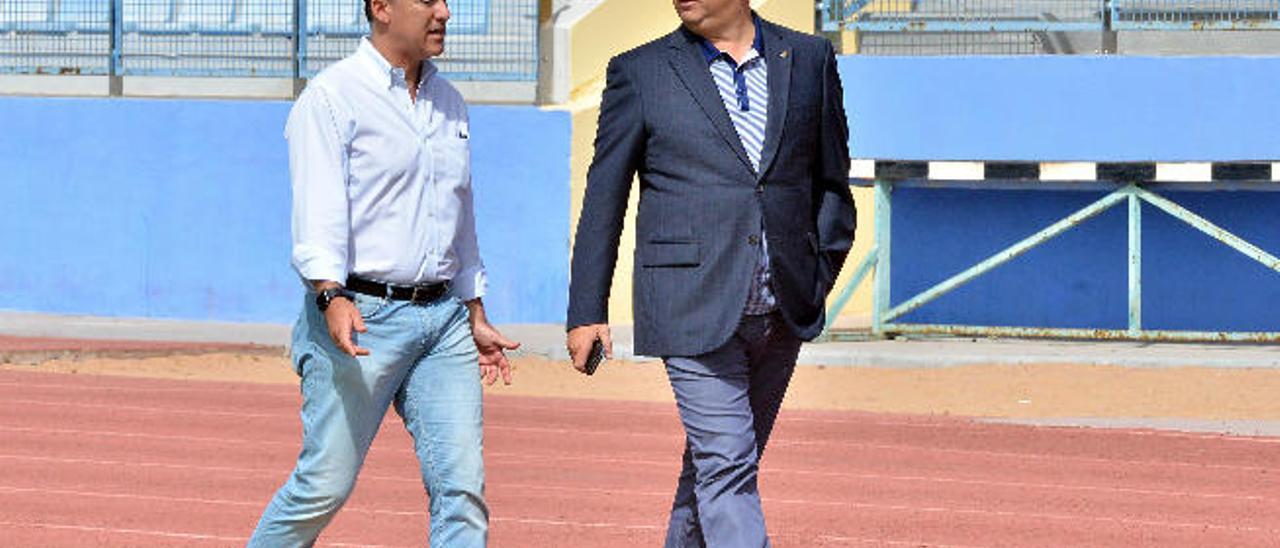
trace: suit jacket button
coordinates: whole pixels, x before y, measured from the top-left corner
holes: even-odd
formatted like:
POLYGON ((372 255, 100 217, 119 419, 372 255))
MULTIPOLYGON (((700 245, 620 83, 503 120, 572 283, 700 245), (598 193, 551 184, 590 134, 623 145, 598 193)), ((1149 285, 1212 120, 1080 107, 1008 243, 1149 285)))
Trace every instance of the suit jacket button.
POLYGON ((757 185, 756 190, 755 188, 756 193, 761 194, 765 191, 763 185, 757 185))
POLYGON ((748 237, 748 243, 753 246, 759 245, 760 241, 759 236, 753 234, 748 237))

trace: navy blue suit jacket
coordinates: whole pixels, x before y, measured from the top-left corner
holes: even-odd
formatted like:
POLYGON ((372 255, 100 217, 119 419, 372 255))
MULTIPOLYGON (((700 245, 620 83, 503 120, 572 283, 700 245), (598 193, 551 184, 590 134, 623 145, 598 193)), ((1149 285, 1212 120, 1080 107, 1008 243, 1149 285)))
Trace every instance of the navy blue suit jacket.
POLYGON ((847 180, 849 161, 843 95, 830 42, 762 21, 770 99, 760 172, 754 171, 714 83, 697 37, 684 28, 613 58, 609 63, 592 163, 572 257, 568 327, 607 322, 610 290, 629 193, 638 173, 640 186, 634 280, 635 353, 658 357, 695 356, 717 349, 731 338, 742 316, 758 255, 761 226, 767 229, 773 289, 782 315, 798 337, 808 341, 820 333, 825 319, 824 301, 847 256, 854 237, 855 211, 847 180))

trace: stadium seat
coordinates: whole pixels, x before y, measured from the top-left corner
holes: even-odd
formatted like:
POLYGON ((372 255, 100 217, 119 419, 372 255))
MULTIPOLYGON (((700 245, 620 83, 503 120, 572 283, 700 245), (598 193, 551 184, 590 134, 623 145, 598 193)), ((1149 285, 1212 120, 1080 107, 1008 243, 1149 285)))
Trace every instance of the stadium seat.
POLYGON ((61 0, 58 5, 55 21, 67 30, 97 32, 109 32, 111 4, 111 0, 61 0))
POLYGON ((48 27, 52 0, 4 0, 0 5, 0 31, 20 30, 43 30, 48 27))
POLYGON ((283 2, 279 0, 244 0, 234 19, 234 28, 248 32, 270 34, 291 34, 293 26, 292 3, 283 2))
POLYGON ((491 0, 453 0, 449 4, 452 12, 452 16, 449 25, 449 32, 456 34, 488 34, 488 19, 491 0))
POLYGON ((309 0, 307 4, 307 31, 311 34, 322 34, 361 35, 369 33, 368 24, 364 16, 362 2, 347 0, 309 0))
POLYGON ((230 28, 236 0, 178 0, 176 7, 176 23, 179 28, 196 32, 225 32, 230 28))
POLYGON ((124 32, 175 30, 174 20, 175 14, 174 0, 124 0, 123 9, 123 28, 124 32))

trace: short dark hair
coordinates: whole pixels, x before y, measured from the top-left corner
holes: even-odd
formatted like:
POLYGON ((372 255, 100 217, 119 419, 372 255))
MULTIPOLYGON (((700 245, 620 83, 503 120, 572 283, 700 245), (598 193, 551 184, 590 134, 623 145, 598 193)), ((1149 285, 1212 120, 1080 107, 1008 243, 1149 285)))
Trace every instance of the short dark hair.
POLYGON ((371 7, 371 0, 364 0, 364 12, 367 22, 372 23, 373 17, 371 7))

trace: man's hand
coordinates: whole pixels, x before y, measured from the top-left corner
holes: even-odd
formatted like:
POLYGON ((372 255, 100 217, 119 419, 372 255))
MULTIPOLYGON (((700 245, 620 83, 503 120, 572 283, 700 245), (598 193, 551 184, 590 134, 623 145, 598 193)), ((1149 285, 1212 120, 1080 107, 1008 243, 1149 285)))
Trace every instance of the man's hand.
POLYGON ((606 357, 613 359, 611 334, 609 326, 605 323, 579 326, 570 330, 567 335, 567 346, 573 367, 582 373, 586 373, 586 363, 592 347, 595 340, 599 339, 603 345, 606 357))
POLYGON ((352 301, 346 298, 334 298, 324 313, 330 336, 337 347, 342 351, 354 357, 359 356, 366 356, 370 353, 367 349, 357 346, 354 340, 353 332, 366 333, 367 329, 358 310, 352 301))
POLYGON ((505 385, 510 385, 512 381, 512 367, 504 352, 508 350, 514 350, 520 348, 520 343, 508 340, 495 328, 487 320, 481 300, 477 298, 466 302, 470 315, 472 333, 479 355, 480 374, 483 381, 491 386, 496 383, 500 375, 505 385))

